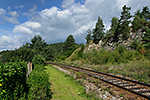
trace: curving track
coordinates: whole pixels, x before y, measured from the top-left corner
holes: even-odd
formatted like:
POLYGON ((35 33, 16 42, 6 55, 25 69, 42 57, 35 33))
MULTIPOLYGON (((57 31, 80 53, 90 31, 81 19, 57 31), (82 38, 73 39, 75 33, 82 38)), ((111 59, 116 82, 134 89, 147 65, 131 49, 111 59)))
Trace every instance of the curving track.
POLYGON ((95 76, 94 77, 99 79, 112 85, 114 85, 118 87, 126 90, 136 94, 145 98, 149 100, 150 100, 150 84, 148 84, 132 80, 116 76, 105 73, 95 71, 83 68, 72 66, 60 64, 50 63, 46 63, 48 64, 57 65, 63 67, 69 68, 77 71, 81 71, 91 76, 95 76))

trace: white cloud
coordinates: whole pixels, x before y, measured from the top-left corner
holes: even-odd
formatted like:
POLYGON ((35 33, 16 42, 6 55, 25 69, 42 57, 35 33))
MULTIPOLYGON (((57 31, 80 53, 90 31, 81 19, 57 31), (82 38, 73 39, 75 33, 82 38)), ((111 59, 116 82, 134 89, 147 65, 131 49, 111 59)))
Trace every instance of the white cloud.
POLYGON ((7 13, 5 12, 7 11, 2 8, 0 8, 0 15, 7 13))
POLYGON ((40 24, 36 22, 32 22, 28 21, 29 22, 26 22, 20 25, 15 26, 13 32, 16 33, 20 33, 22 35, 32 35, 30 36, 34 35, 38 35, 41 33, 37 32, 36 32, 39 27, 40 29, 41 25, 40 24))
POLYGON ((24 8, 24 5, 19 5, 14 7, 17 9, 20 8, 24 8))
POLYGON ((41 3, 44 4, 45 0, 41 0, 41 3))
POLYGON ((9 17, 5 16, 4 18, 7 22, 11 22, 13 24, 19 24, 19 22, 17 18, 15 17, 9 17))
POLYGON ((31 22, 29 21, 22 24, 22 25, 29 28, 33 29, 37 29, 37 28, 41 27, 41 24, 36 22, 31 22))
POLYGON ((53 7, 49 9, 45 9, 40 12, 40 14, 43 18, 54 17, 52 16, 57 15, 59 9, 57 7, 53 7))
POLYGON ((19 25, 20 26, 15 26, 14 31, 13 32, 17 33, 21 33, 23 35, 33 34, 33 31, 26 27, 19 25))
POLYGON ((9 6, 7 6, 7 10, 10 10, 12 8, 9 6))
MULTIPOLYGON (((99 15, 102 19, 105 26, 105 30, 110 28, 110 22, 112 17, 116 17, 120 18, 120 15, 122 10, 122 6, 125 4, 129 7, 131 7, 131 12, 135 12, 138 9, 142 9, 144 5, 145 6, 149 6, 150 8, 150 1, 148 0, 142 0, 144 1, 138 0, 88 0, 84 1, 84 4, 76 3, 72 0, 64 0, 62 3, 63 11, 59 8, 54 6, 48 9, 48 8, 45 9, 41 11, 37 12, 37 6, 33 4, 33 8, 26 12, 31 18, 28 21, 14 27, 13 32, 16 33, 20 34, 14 42, 14 37, 7 37, 9 38, 13 38, 12 40, 10 39, 12 43, 15 42, 21 43, 21 44, 29 41, 28 37, 29 38, 31 38, 35 35, 40 35, 45 39, 47 43, 51 43, 64 42, 68 35, 73 35, 77 43, 81 43, 79 42, 85 43, 85 38, 88 29, 92 29, 91 30, 95 27, 95 24, 97 21, 99 15)), ((0 11, 0 15, 6 13, 6 10, 5 10, 1 8, 0 11)), ((9 41, 9 40, 3 37, 3 39, 0 38, 0 40, 5 41, 9 41)), ((10 16, 14 15, 18 15, 14 13, 10 16)))
POLYGON ((22 42, 18 42, 18 36, 14 36, 14 37, 10 35, 6 35, 2 36, 0 44, 0 50, 7 49, 12 49, 19 48, 22 44, 22 42))
POLYGON ((117 0, 116 6, 118 6, 118 8, 121 12, 123 6, 126 5, 128 5, 128 2, 131 0, 117 0))
POLYGON ((8 12, 2 8, 0 8, 0 14, 2 19, 8 22, 11 22, 13 24, 19 24, 19 22, 17 18, 19 15, 17 12, 18 11, 10 11, 8 12))
POLYGON ((65 9, 70 7, 75 1, 76 0, 63 0, 61 7, 65 9))
POLYGON ((35 14, 37 9, 37 6, 35 5, 33 5, 33 8, 29 9, 29 13, 30 12, 33 14, 35 14))
POLYGON ((19 14, 15 11, 9 11, 9 15, 11 15, 13 17, 19 16, 19 14))
POLYGON ((29 11, 22 14, 28 17, 33 17, 33 14, 34 16, 37 12, 36 9, 37 11, 37 6, 34 4, 32 8, 28 10, 29 11))
POLYGON ((19 22, 17 18, 19 15, 16 11, 10 11, 9 10, 8 15, 12 16, 10 17, 6 16, 6 15, 3 17, 5 21, 6 20, 7 22, 11 22, 13 24, 19 24, 19 22))
POLYGON ((76 14, 85 14, 89 13, 90 10, 83 5, 76 5, 73 10, 73 13, 76 14))

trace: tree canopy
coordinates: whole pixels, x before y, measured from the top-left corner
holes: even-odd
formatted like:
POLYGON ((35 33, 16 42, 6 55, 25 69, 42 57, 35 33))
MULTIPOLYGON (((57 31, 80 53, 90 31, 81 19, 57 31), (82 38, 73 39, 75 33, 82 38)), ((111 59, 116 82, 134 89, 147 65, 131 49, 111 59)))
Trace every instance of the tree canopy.
POLYGON ((131 22, 130 18, 133 16, 130 14, 131 7, 127 7, 125 4, 122 9, 124 10, 121 12, 121 17, 120 15, 121 18, 119 20, 119 34, 122 34, 122 38, 125 40, 127 40, 129 36, 129 33, 130 29, 129 25, 131 22))
POLYGON ((92 32, 89 28, 87 32, 88 33, 85 39, 86 39, 86 43, 88 44, 92 39, 92 32))
POLYGON ((145 28, 145 33, 143 35, 145 36, 141 37, 144 39, 142 40, 144 43, 144 47, 147 47, 145 48, 150 49, 150 28, 146 27, 145 28))
POLYGON ((93 29, 93 42, 97 44, 98 44, 99 41, 103 38, 105 33, 104 30, 105 30, 104 26, 103 21, 100 17, 101 16, 98 16, 98 20, 96 24, 95 29, 93 29))
POLYGON ((64 44, 64 49, 63 47, 64 52, 68 51, 69 50, 73 50, 75 47, 75 38, 74 40, 73 35, 69 35, 66 40, 64 44))

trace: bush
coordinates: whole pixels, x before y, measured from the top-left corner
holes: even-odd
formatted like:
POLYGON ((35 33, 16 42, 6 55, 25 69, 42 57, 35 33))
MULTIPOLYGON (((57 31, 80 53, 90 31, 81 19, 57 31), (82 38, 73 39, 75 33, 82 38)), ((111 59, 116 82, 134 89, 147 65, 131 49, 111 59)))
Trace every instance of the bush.
POLYGON ((28 80, 27 78, 27 83, 28 83, 30 87, 28 95, 28 99, 41 100, 50 99, 51 97, 51 90, 49 89, 50 87, 49 78, 48 80, 48 75, 44 70, 44 66, 42 65, 34 65, 36 66, 34 70, 33 70, 29 76, 28 80))
POLYGON ((62 57, 61 55, 59 59, 62 60, 64 60, 68 57, 64 55, 62 55, 62 57))
POLYGON ((64 56, 68 57, 72 54, 74 50, 69 50, 65 52, 64 51, 63 56, 64 56))
POLYGON ((1 99, 7 100, 14 99, 16 100, 25 96, 23 95, 26 94, 29 88, 27 84, 26 83, 26 76, 27 66, 25 62, 17 61, 14 62, 10 62, 5 64, 1 63, 0 64, 0 89, 1 93, 0 95, 1 99))
POLYGON ((128 50, 124 47, 125 46, 120 45, 115 49, 115 50, 119 52, 120 54, 123 53, 125 53, 123 52, 128 50))
POLYGON ((83 51, 81 49, 78 53, 78 57, 81 58, 83 57, 83 51))
POLYGON ((146 53, 143 55, 146 57, 149 59, 150 59, 150 49, 146 50, 146 53))
POLYGON ((140 42, 139 42, 136 40, 135 40, 130 44, 132 45, 130 45, 132 49, 137 50, 138 50, 140 46, 140 42))
POLYGON ((40 64, 44 65, 45 63, 45 59, 41 56, 43 55, 35 55, 33 59, 32 58, 32 63, 35 64, 40 64))
POLYGON ((131 50, 127 50, 126 48, 122 46, 117 46, 119 47, 115 49, 114 52, 107 52, 103 49, 99 50, 101 51, 94 50, 90 52, 91 51, 87 51, 83 53, 83 59, 87 61, 92 64, 102 64, 100 65, 109 63, 113 64, 118 63, 116 64, 124 63, 128 63, 126 62, 136 60, 141 58, 142 57, 138 58, 139 56, 138 52, 136 51, 131 50))

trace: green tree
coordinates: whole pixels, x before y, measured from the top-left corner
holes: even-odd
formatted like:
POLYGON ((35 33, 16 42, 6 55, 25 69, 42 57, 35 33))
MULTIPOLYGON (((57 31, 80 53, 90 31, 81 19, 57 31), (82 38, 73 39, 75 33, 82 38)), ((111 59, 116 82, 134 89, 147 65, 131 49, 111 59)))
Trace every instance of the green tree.
POLYGON ((114 33, 116 31, 118 24, 118 18, 117 17, 113 17, 111 21, 111 27, 109 31, 112 33, 114 33))
POLYGON ((144 47, 148 49, 150 49, 150 28, 146 27, 145 27, 144 31, 145 29, 145 33, 143 35, 145 36, 141 37, 144 39, 142 40, 144 43, 144 47))
MULTIPOLYGON (((145 26, 147 22, 144 16, 146 15, 144 15, 145 11, 143 12, 142 12, 139 10, 138 9, 135 13, 134 18, 137 16, 141 17, 140 18, 140 25, 141 23, 144 27, 145 26)), ((144 7, 143 6, 143 8, 144 8, 144 7)), ((136 17, 136 19, 137 19, 137 18, 136 17)), ((139 19, 139 18, 138 17, 138 19, 139 19)))
POLYGON ((135 50, 138 50, 140 47, 140 42, 136 39, 131 43, 130 47, 135 50))
POLYGON ((134 17, 132 24, 132 32, 137 32, 141 27, 142 29, 143 24, 142 26, 142 17, 141 19, 138 15, 134 17))
POLYGON ((45 58, 43 58, 43 56, 39 54, 38 55, 34 55, 33 60, 32 58, 32 63, 35 64, 40 64, 45 65, 45 58))
POLYGON ((97 44, 104 36, 105 32, 104 33, 104 29, 105 31, 103 21, 100 17, 99 15, 98 17, 98 21, 97 21, 95 29, 93 29, 93 42, 97 44))
POLYGON ((150 20, 150 8, 149 10, 148 6, 144 6, 146 7, 143 7, 142 12, 141 12, 144 17, 146 21, 150 20))
POLYGON ((119 34, 118 30, 118 26, 119 22, 117 17, 113 17, 111 21, 111 26, 110 30, 106 32, 106 36, 111 35, 109 34, 114 34, 114 41, 116 41, 117 43, 118 39, 118 32, 119 34))
POLYGON ((141 19, 143 16, 141 12, 139 8, 135 13, 134 17, 135 16, 139 16, 141 19))
POLYGON ((74 50, 75 48, 75 40, 72 35, 69 35, 66 40, 64 44, 63 51, 64 52, 68 51, 69 50, 74 50))
POLYGON ((119 34, 123 34, 122 35, 123 40, 127 40, 129 36, 129 33, 130 29, 129 25, 131 21, 130 18, 133 16, 131 16, 129 11, 131 10, 131 7, 127 7, 125 4, 122 9, 124 10, 121 12, 121 17, 119 21, 119 34))
POLYGON ((88 33, 85 39, 86 39, 86 43, 88 44, 92 39, 92 35, 91 37, 92 33, 92 32, 89 28, 87 31, 87 33, 88 33))
POLYGON ((42 48, 47 46, 46 42, 43 41, 46 41, 41 39, 43 38, 39 35, 36 36, 36 35, 31 39, 32 45, 31 43, 31 48, 38 51, 38 52, 42 51, 42 48))
POLYGON ((43 49, 41 53, 43 57, 44 57, 46 61, 50 60, 54 60, 54 57, 56 53, 55 51, 57 50, 51 46, 48 46, 44 48, 43 49))

